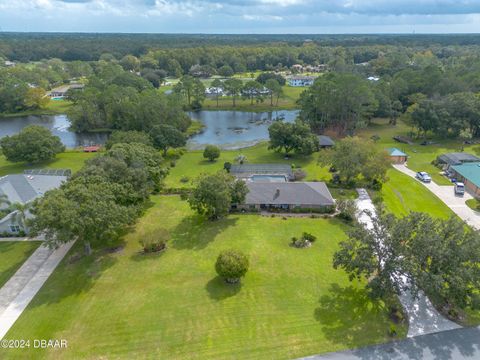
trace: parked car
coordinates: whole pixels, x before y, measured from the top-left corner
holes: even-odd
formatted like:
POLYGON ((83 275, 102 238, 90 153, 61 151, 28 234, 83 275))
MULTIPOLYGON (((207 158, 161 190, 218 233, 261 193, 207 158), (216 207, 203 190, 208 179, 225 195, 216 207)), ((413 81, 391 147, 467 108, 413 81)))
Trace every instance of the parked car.
POLYGON ((429 183, 431 182, 431 178, 428 173, 424 172, 417 172, 416 174, 416 178, 425 183, 429 183))
POLYGON ((464 183, 460 182, 456 182, 454 186, 454 191, 456 195, 463 196, 465 192, 465 187, 464 183))

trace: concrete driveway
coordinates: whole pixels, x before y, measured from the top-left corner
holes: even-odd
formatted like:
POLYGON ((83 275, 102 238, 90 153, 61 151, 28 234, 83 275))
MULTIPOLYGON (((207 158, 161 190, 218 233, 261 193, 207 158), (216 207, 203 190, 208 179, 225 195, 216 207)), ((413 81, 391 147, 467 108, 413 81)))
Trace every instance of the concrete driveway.
MULTIPOLYGON (((409 325, 407 337, 413 337, 425 334, 433 333, 460 328, 459 325, 445 318, 438 312, 424 293, 421 290, 416 297, 411 292, 407 290, 400 294, 399 299, 404 309, 409 321, 409 325)), ((359 223, 369 230, 373 229, 372 217, 376 218, 376 210, 374 205, 365 189, 357 189, 359 196, 356 202, 357 210, 357 218, 359 223)), ((403 280, 407 285, 407 279, 405 278, 403 280)))
MULTIPOLYGON (((480 213, 473 210, 466 205, 465 201, 474 197, 467 193, 462 197, 454 195, 454 185, 439 185, 433 182, 429 183, 425 183, 415 180, 420 182, 441 200, 455 213, 464 221, 475 229, 480 230, 480 213)), ((416 172, 410 169, 405 165, 393 165, 394 168, 403 173, 414 178, 415 178, 416 172)))

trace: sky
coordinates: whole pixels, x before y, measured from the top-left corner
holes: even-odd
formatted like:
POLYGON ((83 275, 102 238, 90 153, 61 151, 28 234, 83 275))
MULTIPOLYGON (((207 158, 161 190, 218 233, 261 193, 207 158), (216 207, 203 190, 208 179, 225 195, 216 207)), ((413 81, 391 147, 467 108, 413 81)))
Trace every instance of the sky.
POLYGON ((252 33, 291 34, 347 33, 480 33, 480 0, 226 0, 222 1, 218 0, 0 0, 0 31, 43 32, 111 32, 136 33, 232 33, 245 34, 252 33))

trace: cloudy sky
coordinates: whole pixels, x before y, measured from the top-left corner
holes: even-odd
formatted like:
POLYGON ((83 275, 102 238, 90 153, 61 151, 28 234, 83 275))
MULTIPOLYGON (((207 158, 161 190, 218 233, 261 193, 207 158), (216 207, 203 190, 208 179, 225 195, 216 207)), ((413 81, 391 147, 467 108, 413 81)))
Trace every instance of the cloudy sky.
POLYGON ((159 32, 192 33, 413 33, 421 33, 480 32, 480 0, 12 0, 0 0, 0 27, 2 31, 69 31, 82 32, 159 32))

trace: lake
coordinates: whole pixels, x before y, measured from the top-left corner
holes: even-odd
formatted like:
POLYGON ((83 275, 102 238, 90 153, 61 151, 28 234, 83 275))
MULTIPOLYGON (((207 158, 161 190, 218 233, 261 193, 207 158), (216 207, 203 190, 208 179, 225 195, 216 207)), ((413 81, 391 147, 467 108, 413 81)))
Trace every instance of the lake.
POLYGON ((103 144, 107 138, 107 134, 103 133, 75 133, 69 130, 70 123, 66 115, 43 115, 41 116, 26 116, 18 117, 0 118, 0 137, 13 135, 21 131, 21 129, 29 125, 39 125, 48 128, 54 135, 58 136, 66 147, 71 148, 82 146, 98 144, 103 144))
MULTIPOLYGON (((197 111, 199 112, 188 112, 192 119, 197 120, 205 125, 204 131, 190 138, 187 145, 189 149, 201 149, 208 144, 217 145, 224 149, 236 149, 251 146, 261 141, 268 139, 268 128, 275 119, 283 119, 287 122, 293 122, 298 115, 298 111, 279 111, 258 113, 239 111, 197 111)), ((40 125, 49 129, 54 135, 59 136, 63 144, 69 148, 97 144, 103 144, 107 138, 107 133, 75 133, 69 130, 70 124, 67 115, 54 115, 52 116, 26 116, 6 118, 0 118, 0 137, 16 134, 23 128, 29 125, 40 125)))
POLYGON ((287 122, 293 122, 297 117, 299 112, 295 110, 284 111, 264 112, 257 113, 240 111, 206 111, 190 112, 189 115, 192 119, 197 120, 205 125, 204 131, 190 138, 187 145, 189 149, 201 149, 208 144, 216 145, 224 149, 235 149, 247 147, 269 138, 268 132, 268 128, 275 120, 280 118, 287 122))

